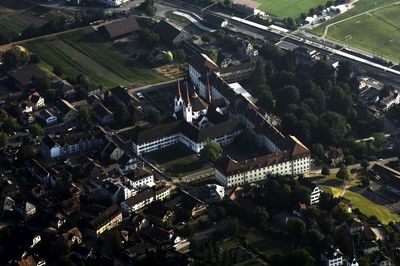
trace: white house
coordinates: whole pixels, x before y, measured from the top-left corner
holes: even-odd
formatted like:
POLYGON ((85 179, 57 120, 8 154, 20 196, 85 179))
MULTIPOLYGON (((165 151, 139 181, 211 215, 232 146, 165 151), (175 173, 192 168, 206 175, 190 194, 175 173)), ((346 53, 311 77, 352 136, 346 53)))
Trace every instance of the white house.
POLYGON ((330 266, 342 266, 344 262, 343 260, 343 256, 342 252, 338 249, 336 249, 332 246, 329 246, 322 251, 321 256, 321 263, 322 261, 323 265, 330 266))
POLYGON ((121 203, 121 208, 124 214, 130 214, 139 210, 148 205, 154 201, 155 201, 155 192, 154 188, 149 188, 139 192, 135 195, 126 200, 121 203))
POLYGON ((311 193, 310 196, 310 205, 318 204, 321 196, 321 192, 322 193, 324 192, 317 186, 315 186, 315 187, 311 193))
POLYGON ((153 173, 149 171, 144 169, 137 168, 124 174, 124 184, 128 185, 130 187, 135 188, 150 187, 155 185, 154 182, 154 177, 153 173))
POLYGON ((97 0, 97 2, 113 7, 117 7, 130 1, 131 0, 97 0))

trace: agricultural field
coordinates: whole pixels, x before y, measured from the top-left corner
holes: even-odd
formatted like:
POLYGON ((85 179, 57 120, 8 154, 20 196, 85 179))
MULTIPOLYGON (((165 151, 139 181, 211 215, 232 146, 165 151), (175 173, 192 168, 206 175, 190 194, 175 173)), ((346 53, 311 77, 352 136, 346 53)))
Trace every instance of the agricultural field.
POLYGON ((65 77, 75 78, 81 73, 87 75, 92 82, 103 85, 106 89, 117 85, 132 86, 137 86, 155 83, 166 80, 165 78, 135 60, 131 59, 128 54, 125 54, 117 49, 99 33, 91 29, 86 29, 68 33, 51 38, 34 41, 26 44, 27 48, 33 53, 39 56, 44 62, 43 67, 51 71, 53 66, 60 66, 63 70, 65 77))
MULTIPOLYGON (((346 191, 343 197, 350 202, 350 205, 354 208, 359 208, 360 212, 367 216, 371 216, 373 215, 377 217, 382 223, 387 224, 392 221, 400 221, 400 215, 396 214, 392 212, 387 208, 383 206, 377 204, 371 201, 365 197, 357 193, 350 191, 346 191)), ((334 187, 322 186, 322 189, 326 192, 333 194, 334 196, 338 196, 340 193, 340 189, 334 187)))
POLYGON ((33 25, 38 27, 43 25, 49 21, 48 17, 43 15, 49 11, 49 9, 36 6, 36 7, 29 4, 23 3, 20 1, 6 0, 2 0, 0 3, 0 31, 5 32, 12 32, 19 33, 28 26, 33 25))
POLYGON ((299 17, 301 13, 308 13, 309 9, 314 8, 320 5, 325 5, 328 0, 304 0, 300 1, 296 0, 257 0, 261 5, 257 8, 269 14, 283 18, 290 17, 295 18, 299 17))
POLYGON ((378 6, 375 5, 376 1, 372 0, 360 0, 353 9, 314 29, 312 32, 322 37, 327 26, 335 22, 337 23, 328 27, 326 38, 370 52, 376 55, 386 57, 398 61, 400 60, 400 19, 399 15, 400 9, 400 5, 395 5, 368 12, 365 11, 381 7, 396 1, 392 0, 386 0, 380 1, 378 6), (351 16, 358 15, 355 17, 351 16))

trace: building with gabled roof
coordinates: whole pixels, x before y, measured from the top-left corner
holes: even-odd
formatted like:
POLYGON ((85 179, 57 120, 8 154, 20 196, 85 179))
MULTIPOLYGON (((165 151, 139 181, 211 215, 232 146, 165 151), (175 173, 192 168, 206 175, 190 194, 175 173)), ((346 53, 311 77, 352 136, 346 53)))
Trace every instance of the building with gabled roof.
POLYGON ((155 26, 155 31, 160 35, 160 39, 162 40, 172 47, 176 47, 178 46, 184 41, 191 39, 192 35, 184 30, 179 28, 175 25, 168 21, 164 19, 163 19, 155 26))
POLYGON ((89 222, 89 227, 86 231, 91 235, 97 237, 101 235, 103 233, 108 230, 110 230, 118 225, 122 220, 122 213, 118 205, 115 204, 111 206, 94 218, 89 222))
POLYGON ((131 17, 127 17, 129 18, 124 18, 119 20, 113 21, 104 25, 100 29, 107 38, 114 39, 124 37, 128 35, 139 31, 141 28, 139 24, 136 19, 137 18, 131 17))

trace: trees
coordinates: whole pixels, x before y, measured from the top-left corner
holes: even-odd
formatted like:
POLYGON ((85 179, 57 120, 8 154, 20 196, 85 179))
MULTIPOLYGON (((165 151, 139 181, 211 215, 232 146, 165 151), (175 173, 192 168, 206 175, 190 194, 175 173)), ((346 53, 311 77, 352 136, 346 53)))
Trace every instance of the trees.
POLYGON ((118 124, 123 126, 128 124, 130 120, 130 115, 128 109, 128 107, 123 102, 119 101, 115 101, 113 105, 114 109, 114 116, 113 114, 114 119, 118 124))
POLYGON ((146 119, 150 122, 154 124, 160 124, 161 120, 161 115, 159 110, 155 108, 150 108, 152 109, 149 109, 146 115, 146 119))
POLYGON ((145 44, 151 48, 155 47, 159 42, 160 41, 160 37, 158 33, 154 32, 154 31, 147 28, 145 28, 140 31, 140 35, 145 44))
POLYGON ((255 217, 259 225, 263 226, 266 225, 267 222, 269 218, 269 216, 268 212, 265 207, 263 207, 257 206, 255 212, 255 217))
POLYGON ((176 62, 180 64, 184 63, 186 59, 186 54, 184 50, 182 49, 178 49, 173 52, 175 62, 176 62))
POLYGON ((90 118, 91 114, 91 109, 87 106, 83 106, 79 111, 79 115, 81 120, 85 122, 88 122, 90 118))
POLYGON ((142 7, 146 15, 151 17, 155 15, 156 11, 156 9, 154 5, 154 0, 145 0, 142 5, 142 7))
POLYGON ((9 72, 14 70, 20 66, 24 65, 28 63, 30 59, 28 53, 22 50, 18 47, 14 47, 12 48, 7 50, 1 54, 1 57, 3 62, 3 66, 6 72, 9 72))
POLYGON ((360 164, 362 168, 363 167, 365 169, 367 169, 369 167, 370 163, 369 164, 368 160, 364 159, 365 160, 362 160, 360 164))
POLYGON ((57 65, 58 66, 54 66, 53 71, 54 74, 58 76, 62 76, 64 72, 62 68, 63 67, 61 67, 57 65))
POLYGON ((351 174, 349 169, 345 166, 343 164, 343 167, 342 165, 336 175, 336 177, 343 180, 347 180, 351 178, 351 174))
POLYGON ((18 123, 16 118, 10 116, 5 119, 4 119, 2 127, 4 131, 10 133, 14 131, 17 131, 20 127, 20 125, 18 123))
POLYGON ((39 136, 43 134, 44 131, 43 130, 42 126, 38 125, 40 124, 35 123, 33 124, 31 124, 29 128, 30 133, 35 136, 39 136))
POLYGON ((321 170, 321 174, 326 176, 330 175, 330 171, 329 167, 325 166, 323 166, 321 170))
POLYGON ((216 141, 208 140, 206 143, 206 144, 202 150, 200 151, 200 155, 207 159, 208 160, 212 161, 216 161, 222 154, 222 149, 220 145, 216 141))
POLYGON ((290 104, 297 104, 300 99, 300 95, 299 91, 297 87, 292 85, 288 85, 279 90, 277 98, 277 109, 282 112, 284 108, 285 107, 290 104))
POLYGON ((6 133, 2 132, 0 134, 0 148, 1 148, 5 147, 8 143, 8 135, 6 133))
POLYGON ((86 89, 89 85, 89 79, 86 75, 82 74, 81 74, 77 76, 77 82, 81 87, 86 89))
POLYGON ((295 217, 290 217, 287 222, 287 227, 288 233, 297 239, 303 238, 306 232, 306 226, 303 220, 299 218, 295 217))
POLYGON ((320 136, 324 143, 329 144, 338 145, 342 145, 345 138, 350 131, 350 125, 348 125, 344 117, 340 114, 328 111, 323 114, 320 118, 318 123, 320 130, 320 136))
POLYGON ((291 251, 288 255, 288 264, 286 265, 299 266, 310 266, 314 265, 316 261, 315 260, 307 250, 303 248, 298 248, 296 249, 291 251))
POLYGON ((265 85, 267 81, 265 72, 265 68, 263 63, 261 59, 258 59, 256 63, 256 65, 255 69, 251 75, 250 79, 251 83, 251 89, 256 92, 258 91, 260 86, 263 85, 265 85))
POLYGON ((19 151, 18 156, 19 160, 22 161, 22 162, 32 158, 34 155, 35 154, 33 146, 29 144, 23 144, 19 151))
POLYGON ((51 80, 49 78, 45 77, 37 77, 39 78, 34 78, 33 82, 37 89, 42 93, 50 89, 51 89, 51 80))

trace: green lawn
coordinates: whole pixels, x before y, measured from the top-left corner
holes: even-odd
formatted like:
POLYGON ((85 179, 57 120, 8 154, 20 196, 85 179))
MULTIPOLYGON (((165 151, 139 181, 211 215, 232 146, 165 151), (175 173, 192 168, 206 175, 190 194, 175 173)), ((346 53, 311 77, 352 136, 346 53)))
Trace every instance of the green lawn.
POLYGON ((275 239, 269 236, 258 230, 254 229, 251 229, 247 231, 242 235, 247 241, 249 246, 256 249, 265 254, 268 256, 272 255, 278 252, 282 252, 286 247, 287 249, 287 243, 283 240, 275 239))
POLYGON ((325 5, 327 1, 325 0, 301 0, 303 1, 295 0, 256 0, 262 4, 257 8, 269 14, 283 18, 287 17, 298 18, 302 12, 307 14, 310 8, 314 8, 320 5, 325 5))
POLYGON ((137 86, 165 81, 165 79, 150 69, 138 62, 130 59, 128 55, 120 53, 113 48, 110 42, 106 41, 100 34, 92 30, 87 29, 65 34, 55 38, 51 38, 27 43, 26 45, 29 50, 40 57, 48 66, 61 66, 66 77, 74 78, 78 75, 82 73, 88 76, 91 81, 98 84, 102 84, 106 89, 118 85, 128 85, 137 86))
POLYGON ((188 175, 192 173, 210 168, 208 164, 202 161, 198 156, 182 145, 174 145, 158 151, 148 154, 150 160, 161 166, 165 171, 173 176, 181 176, 188 175))
MULTIPOLYGON (((371 201, 365 197, 357 193, 350 191, 346 191, 343 197, 349 201, 353 208, 358 208, 363 215, 370 216, 375 215, 382 223, 387 224, 391 221, 400 221, 400 215, 396 214, 392 212, 387 208, 383 206, 377 204, 371 201)), ((322 186, 323 190, 334 195, 338 195, 340 193, 340 189, 332 187, 322 186)))
POLYGON ((369 14, 365 14, 361 16, 351 19, 330 27, 327 37, 345 44, 372 52, 377 53, 395 60, 400 60, 400 6, 392 6, 369 14))
MULTIPOLYGON (((330 27, 328 31, 327 38, 355 47, 386 57, 396 60, 400 60, 400 9, 400 5, 395 5, 364 14, 354 18, 341 22, 330 27)), ((399 0, 383 0, 379 1, 373 0, 361 0, 355 4, 354 8, 343 14, 338 16, 331 20, 312 30, 313 33, 322 36, 327 25, 331 24, 372 9, 377 7, 384 6, 391 3, 397 2, 399 0)))

